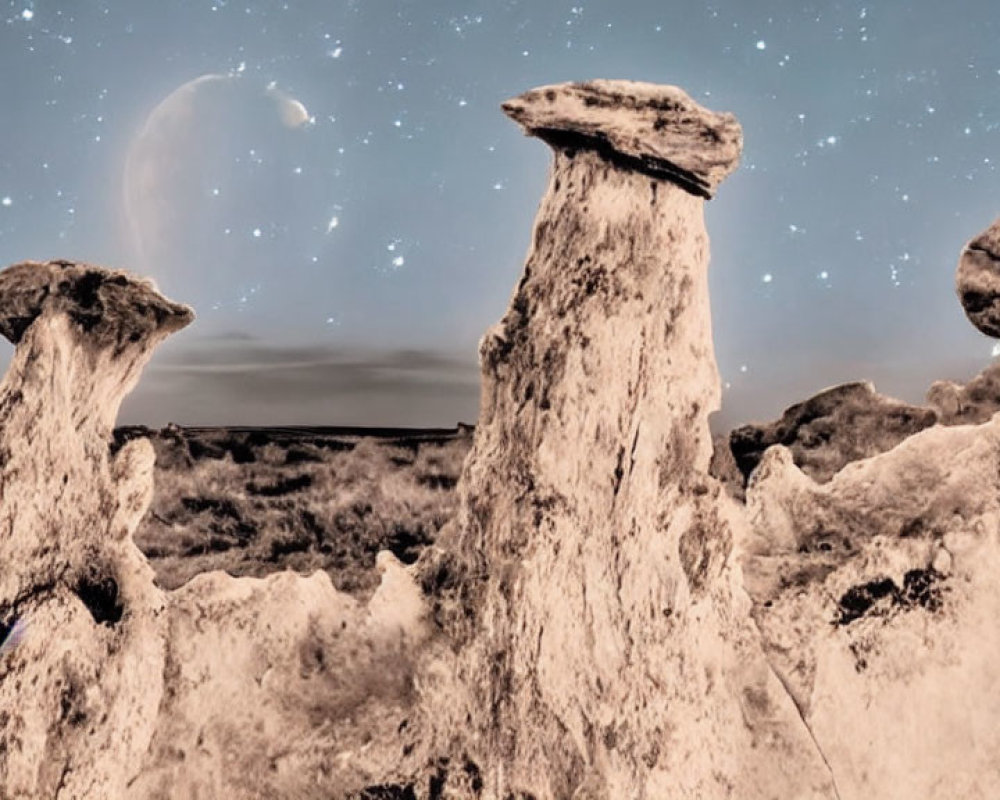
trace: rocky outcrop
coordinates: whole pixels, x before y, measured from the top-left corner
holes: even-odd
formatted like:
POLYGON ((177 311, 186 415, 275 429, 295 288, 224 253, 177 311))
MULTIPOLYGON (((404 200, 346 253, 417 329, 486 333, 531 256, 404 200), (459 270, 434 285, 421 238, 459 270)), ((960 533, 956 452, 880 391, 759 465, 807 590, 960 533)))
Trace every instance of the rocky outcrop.
POLYGON ((995 663, 1000 642, 993 621, 1000 607, 993 585, 1000 555, 996 545, 1000 491, 996 466, 1000 455, 997 418, 981 426, 931 427, 909 438, 889 452, 848 465, 825 484, 818 484, 797 468, 787 447, 769 448, 747 488, 747 511, 753 530, 743 571, 772 665, 793 697, 832 769, 842 797, 993 797, 1000 787, 996 701, 1000 675, 995 663))
POLYGON ((949 381, 935 381, 927 392, 927 402, 937 412, 940 422, 945 425, 981 424, 989 421, 1000 408, 1000 362, 994 362, 964 385, 949 381))
MULTIPOLYGON (((996 368, 994 364, 965 386, 938 381, 927 395, 933 409, 897 409, 920 428, 906 437, 906 427, 879 422, 881 399, 868 423, 831 413, 832 429, 848 445, 836 447, 832 468, 820 473, 801 450, 801 433, 755 453, 746 493, 746 507, 751 526, 743 572, 771 664, 796 703, 837 780, 841 797, 993 797, 1000 789, 999 735, 996 731, 1000 671, 995 664, 1000 642, 993 621, 1000 608, 993 584, 1000 557, 996 544, 1000 515, 1000 417, 997 413, 996 368), (850 452, 855 441, 870 442, 885 452, 859 458, 850 452)), ((972 323, 986 334, 995 335, 993 265, 997 224, 965 248, 958 269, 959 296, 972 323)), ((738 460, 740 443, 752 438, 735 431, 731 441, 738 460)), ((837 388, 873 398, 871 389, 837 388)))
POLYGON ((828 481, 847 464, 891 449, 910 436, 937 423, 937 415, 933 409, 910 405, 878 394, 871 382, 863 381, 831 387, 787 409, 779 420, 765 424, 748 424, 735 429, 729 434, 729 447, 744 480, 748 479, 768 448, 778 444, 789 448, 794 464, 820 484, 828 481))
MULTIPOLYGON (((862 380, 833 387, 787 409, 777 422, 745 424, 728 433, 728 449, 717 445, 712 474, 727 484, 731 495, 743 501, 743 491, 732 479, 730 454, 743 477, 743 487, 769 447, 779 444, 789 448, 794 464, 816 481, 824 483, 848 464, 890 450, 910 436, 937 423, 944 425, 983 424, 1000 408, 1000 366, 993 363, 965 385, 946 380, 933 383, 926 396, 928 407, 909 405, 878 394, 871 383, 862 380)), ((956 292, 971 323, 983 333, 1000 338, 1000 219, 964 246, 956 272, 956 292)))
POLYGON ((0 615, 6 628, 22 624, 25 636, 0 662, 0 788, 8 797, 114 796, 140 761, 161 699, 166 618, 147 565, 128 537, 148 504, 153 456, 146 442, 125 446, 109 464, 107 445, 119 401, 136 381, 155 344, 191 320, 190 310, 161 299, 150 285, 123 274, 64 262, 19 264, 0 274, 0 331, 17 345, 9 371, 0 385, 0 553, 0 615))
POLYGON ((415 760, 425 752, 404 724, 414 701, 412 675, 424 633, 422 602, 415 583, 389 553, 380 555, 381 585, 367 605, 337 592, 324 572, 305 578, 288 573, 263 579, 234 579, 219 573, 200 576, 175 592, 161 592, 131 536, 151 500, 153 449, 145 438, 127 442, 109 461, 110 433, 119 405, 159 341, 191 321, 191 310, 162 298, 150 284, 123 273, 68 262, 24 263, 0 273, 0 330, 17 345, 12 364, 0 388, 0 616, 3 636, 18 635, 0 649, 0 794, 9 798, 178 797, 270 797, 339 796, 399 770, 405 747, 415 760))
POLYGON ((968 243, 962 252, 956 274, 956 288, 962 305, 968 318, 977 329, 988 336, 1000 339, 1000 218, 988 228, 968 243))
POLYGON ((551 798, 686 797, 835 797, 834 781, 792 702, 764 657, 735 559, 734 546, 745 535, 738 510, 708 473, 711 445, 707 415, 719 406, 720 388, 712 347, 707 282, 708 242, 703 223, 703 198, 736 163, 740 133, 734 118, 704 110, 677 89, 608 81, 540 88, 503 105, 524 129, 553 145, 554 165, 537 217, 530 253, 506 316, 481 340, 482 405, 475 441, 461 481, 456 554, 442 560, 454 579, 456 607, 440 616, 451 636, 464 643, 458 671, 470 690, 463 703, 441 704, 441 728, 467 730, 466 742, 483 769, 486 796, 551 798))

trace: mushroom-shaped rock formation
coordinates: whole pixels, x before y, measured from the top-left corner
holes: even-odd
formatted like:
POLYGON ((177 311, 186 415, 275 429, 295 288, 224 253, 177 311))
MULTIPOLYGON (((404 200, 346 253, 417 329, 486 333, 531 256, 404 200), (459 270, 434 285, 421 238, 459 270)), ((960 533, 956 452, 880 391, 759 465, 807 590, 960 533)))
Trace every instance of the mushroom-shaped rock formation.
POLYGON ((438 615, 464 644, 458 672, 471 686, 467 705, 441 703, 441 729, 466 730, 483 771, 486 797, 595 798, 835 797, 833 780, 794 705, 765 659, 732 550, 743 528, 736 506, 707 472, 712 446, 707 417, 719 405, 720 387, 712 346, 707 284, 708 242, 703 220, 704 198, 737 163, 741 130, 733 117, 704 110, 677 88, 602 81, 543 87, 506 103, 503 108, 527 131, 552 144, 555 159, 521 280, 502 321, 487 333, 480 346, 483 381, 480 420, 461 482, 456 551, 438 563, 437 586, 452 580, 456 605, 438 615))
POLYGON ((962 305, 968 318, 976 328, 988 336, 1000 339, 1000 218, 988 228, 968 243, 961 254, 956 273, 956 288, 962 305))
POLYGON ((233 579, 221 574, 202 575, 173 593, 155 587, 152 571, 130 537, 152 498, 153 449, 146 439, 129 440, 109 462, 110 433, 119 405, 159 341, 191 321, 191 310, 161 298, 152 285, 124 273, 68 262, 24 263, 0 272, 0 330, 17 345, 0 392, 0 624, 0 796, 13 798, 292 797, 341 795, 398 771, 405 747, 418 760, 424 751, 404 721, 414 701, 412 675, 423 632, 421 595, 409 573, 387 553, 379 557, 383 583, 367 606, 337 592, 324 572, 306 578, 289 573, 264 579, 233 579))
POLYGON ((937 423, 937 415, 933 409, 909 405, 878 394, 871 382, 863 381, 832 387, 788 408, 779 420, 765 424, 750 424, 734 429, 729 435, 729 446, 744 479, 748 479, 768 448, 779 443, 789 448, 795 464, 818 483, 826 482, 847 464, 891 449, 908 437, 937 423))
POLYGON ((0 330, 17 345, 9 370, 0 386, 0 559, 0 621, 6 627, 23 626, 23 640, 0 659, 0 795, 15 797, 81 796, 124 784, 111 777, 139 761, 161 698, 165 632, 162 601, 152 586, 152 572, 129 538, 150 500, 153 453, 148 441, 129 442, 109 464, 108 440, 118 407, 158 342, 192 320, 190 309, 166 301, 148 284, 122 273, 66 262, 22 263, 0 273, 0 330))

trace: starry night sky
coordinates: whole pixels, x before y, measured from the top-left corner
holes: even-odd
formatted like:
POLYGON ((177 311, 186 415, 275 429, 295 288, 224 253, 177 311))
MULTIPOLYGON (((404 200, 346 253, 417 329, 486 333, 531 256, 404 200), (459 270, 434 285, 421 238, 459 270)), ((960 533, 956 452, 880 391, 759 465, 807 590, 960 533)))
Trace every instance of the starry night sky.
POLYGON ((506 2, 311 0, 281 2, 41 0, 0 5, 0 262, 62 257, 120 267, 154 277, 167 296, 195 307, 198 321, 161 348, 120 418, 124 423, 446 425, 475 419, 478 393, 477 339, 502 314, 521 269, 550 160, 547 146, 524 136, 498 109, 501 101, 541 84, 603 77, 677 84, 710 109, 736 112, 745 130, 744 162, 706 209, 712 244, 711 286, 716 349, 724 390, 719 426, 773 416, 792 403, 841 380, 872 378, 881 391, 917 402, 933 378, 967 379, 990 361, 993 344, 967 324, 952 289, 959 248, 994 219, 1000 206, 1000 10, 993 0, 894 2, 690 2, 513 0, 506 2))

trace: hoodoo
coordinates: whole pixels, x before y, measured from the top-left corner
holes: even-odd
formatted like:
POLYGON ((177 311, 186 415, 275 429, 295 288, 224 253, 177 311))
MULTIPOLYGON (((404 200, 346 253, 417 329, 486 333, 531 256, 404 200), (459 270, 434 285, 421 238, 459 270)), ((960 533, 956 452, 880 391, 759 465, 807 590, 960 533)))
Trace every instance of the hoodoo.
POLYGON ((160 341, 192 320, 191 309, 165 300, 150 283, 121 272, 62 261, 19 264, 0 273, 0 331, 17 345, 0 392, 0 639, 15 636, 0 649, 0 796, 12 798, 301 797, 314 792, 337 797, 395 772, 409 733, 401 723, 412 704, 412 652, 422 639, 421 602, 417 587, 389 553, 379 555, 382 584, 366 606, 335 590, 326 573, 235 579, 219 572, 199 576, 173 593, 161 590, 131 537, 152 496, 153 449, 147 439, 132 440, 109 459, 110 434, 119 405, 160 341))
MULTIPOLYGON (((719 406, 720 388, 712 344, 703 207, 740 157, 741 131, 734 117, 705 110, 678 88, 616 81, 544 86, 505 103, 504 110, 527 132, 552 146, 554 161, 524 269, 505 316, 481 339, 482 395, 479 425, 459 483, 459 514, 412 568, 379 553, 380 587, 366 603, 336 590, 325 572, 236 579, 220 572, 201 574, 174 591, 163 591, 131 536, 151 499, 153 450, 143 438, 109 449, 115 413, 159 341, 190 322, 193 313, 127 273, 67 262, 23 263, 0 273, 0 332, 17 345, 0 396, 0 796, 15 798, 308 797, 540 800, 996 797, 1000 792, 999 594, 1000 434, 995 370, 990 368, 967 385, 935 384, 926 409, 879 397, 868 383, 846 384, 792 407, 774 424, 744 427, 716 451, 716 468, 740 502, 710 473, 709 414, 719 406)), ((997 225, 965 248, 957 277, 962 304, 978 329, 995 336, 997 225)))
POLYGON ((956 290, 967 317, 977 329, 988 336, 1000 339, 1000 218, 989 227, 969 242, 962 252, 956 272, 956 290))
POLYGON ((142 756, 161 700, 166 618, 148 566, 129 536, 148 506, 152 488, 153 450, 146 441, 129 442, 109 463, 108 442, 119 405, 161 339, 189 323, 193 315, 187 307, 168 302, 148 283, 119 272, 63 261, 19 264, 0 273, 0 332, 17 345, 11 365, 0 387, 0 558, 0 620, 6 630, 18 623, 24 630, 23 639, 0 663, 0 794, 11 797, 94 796, 125 784, 119 777, 142 756))
POLYGON ((552 145, 555 159, 521 279, 502 321, 485 335, 480 348, 483 378, 480 420, 462 481, 457 546, 468 584, 459 594, 469 613, 452 615, 455 634, 465 641, 461 673, 472 685, 472 703, 444 724, 471 726, 490 797, 591 798, 834 797, 832 777, 787 692, 767 665, 733 551, 742 524, 731 502, 707 471, 712 450, 707 416, 719 406, 720 387, 712 346, 707 276, 708 242, 703 220, 703 202, 737 163, 742 135, 734 116, 706 111, 677 88, 617 81, 539 87, 503 105, 523 129, 552 145))

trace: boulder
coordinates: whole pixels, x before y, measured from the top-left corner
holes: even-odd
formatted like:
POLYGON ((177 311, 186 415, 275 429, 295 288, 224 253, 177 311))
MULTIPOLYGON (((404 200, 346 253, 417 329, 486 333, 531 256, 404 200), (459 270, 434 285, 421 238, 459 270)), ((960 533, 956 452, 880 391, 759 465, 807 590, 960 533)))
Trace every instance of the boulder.
POLYGON ((989 421, 996 412, 1000 410, 1000 362, 994 361, 964 385, 949 381, 935 381, 927 392, 927 402, 937 413, 942 425, 982 424, 989 421))
POLYGON ((988 336, 1000 339, 1000 218, 988 228, 968 243, 961 254, 956 273, 956 290, 967 317, 976 328, 988 336))

